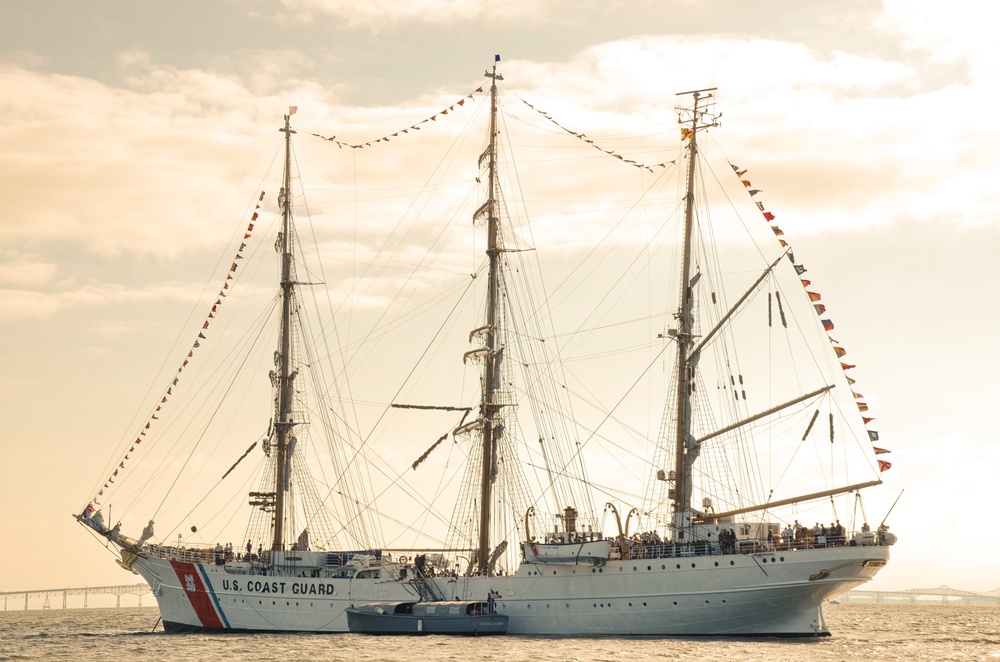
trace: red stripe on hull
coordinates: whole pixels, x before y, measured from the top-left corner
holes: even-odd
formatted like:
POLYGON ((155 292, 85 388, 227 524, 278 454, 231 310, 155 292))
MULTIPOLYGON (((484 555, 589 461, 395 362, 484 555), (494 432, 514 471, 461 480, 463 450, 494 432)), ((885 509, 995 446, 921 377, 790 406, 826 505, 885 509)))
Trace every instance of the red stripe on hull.
POLYGON ((211 629, 224 629, 224 626, 217 614, 215 608, 197 569, 193 563, 170 560, 171 565, 176 573, 182 587, 185 591, 196 614, 204 627, 211 629))

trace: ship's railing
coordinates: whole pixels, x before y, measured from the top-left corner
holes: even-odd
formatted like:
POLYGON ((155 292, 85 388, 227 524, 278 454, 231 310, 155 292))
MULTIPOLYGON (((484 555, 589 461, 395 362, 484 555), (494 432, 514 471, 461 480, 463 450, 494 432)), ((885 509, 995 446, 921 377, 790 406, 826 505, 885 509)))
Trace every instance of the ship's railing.
POLYGON ((632 540, 612 544, 610 559, 638 559, 681 558, 697 556, 723 555, 741 553, 746 554, 779 551, 820 549, 851 545, 879 545, 885 543, 874 536, 868 537, 864 534, 857 535, 804 537, 790 540, 771 540, 748 539, 729 541, 701 541, 689 543, 644 543, 632 540))
POLYGON ((206 548, 162 546, 162 545, 151 544, 144 547, 143 551, 155 557, 171 560, 194 563, 208 564, 216 563, 215 549, 210 547, 206 548))

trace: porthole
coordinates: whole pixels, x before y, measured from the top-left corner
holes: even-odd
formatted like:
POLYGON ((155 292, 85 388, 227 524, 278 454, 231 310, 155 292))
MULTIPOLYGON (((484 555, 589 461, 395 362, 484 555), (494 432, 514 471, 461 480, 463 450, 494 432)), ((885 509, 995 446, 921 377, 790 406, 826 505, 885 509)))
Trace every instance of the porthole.
POLYGON ((676 567, 678 569, 682 568, 681 567, 680 564, 677 564, 676 567))
POLYGON ((637 566, 633 566, 633 570, 634 572, 637 571, 637 566))
POLYGON ((780 557, 780 561, 783 562, 785 561, 785 558, 784 557, 780 557))
POLYGON ((717 561, 713 564, 717 567, 719 566, 719 562, 717 561))
POLYGON ((732 560, 730 562, 731 567, 732 566, 736 563, 732 560))
POLYGON ((651 566, 647 566, 647 571, 651 571, 651 566))
POLYGON ((665 567, 665 565, 661 565, 661 570, 665 570, 666 565, 665 567))
POLYGON ((674 606, 677 606, 678 603, 675 600, 673 603, 674 606))
POLYGON ((694 564, 693 562, 691 565, 692 568, 695 568, 696 566, 695 562, 694 564))

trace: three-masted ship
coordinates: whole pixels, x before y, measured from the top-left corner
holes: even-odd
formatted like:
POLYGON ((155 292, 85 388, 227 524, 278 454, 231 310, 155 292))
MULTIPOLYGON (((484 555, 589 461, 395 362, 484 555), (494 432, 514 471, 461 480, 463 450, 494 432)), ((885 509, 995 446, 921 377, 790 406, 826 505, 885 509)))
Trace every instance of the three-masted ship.
MULTIPOLYGON (((894 538, 884 530, 851 530, 838 524, 818 533, 780 510, 857 493, 880 482, 878 477, 776 499, 768 495, 756 502, 738 489, 719 486, 733 475, 714 476, 699 463, 729 439, 745 442, 758 422, 799 412, 847 386, 830 380, 760 411, 750 412, 735 379, 719 388, 735 403, 728 424, 711 418, 702 369, 715 344, 728 346, 729 326, 784 263, 785 249, 766 259, 763 272, 733 306, 703 298, 698 287, 709 279, 695 253, 705 237, 697 232, 699 138, 717 123, 712 112, 713 89, 682 94, 691 104, 681 109, 685 161, 677 305, 662 342, 674 352, 660 439, 652 442, 648 488, 622 524, 617 505, 603 507, 612 517, 601 524, 585 475, 563 480, 582 460, 579 446, 553 451, 560 423, 535 423, 539 442, 545 449, 545 488, 558 506, 547 518, 539 512, 543 499, 531 495, 518 452, 518 401, 513 364, 528 365, 519 343, 528 335, 518 328, 508 260, 521 252, 507 233, 500 180, 497 69, 485 73, 490 80, 488 141, 479 159, 486 198, 472 216, 485 230, 485 295, 481 325, 471 331, 463 362, 479 367, 479 398, 449 435, 467 448, 466 467, 444 543, 440 548, 391 549, 377 540, 378 523, 361 526, 380 511, 354 496, 343 501, 355 509, 324 525, 321 513, 340 486, 321 490, 305 472, 307 427, 332 427, 327 409, 304 405, 305 392, 327 396, 320 387, 300 387, 315 359, 303 345, 301 277, 297 275, 292 204, 291 112, 284 117, 284 177, 279 197, 277 335, 270 378, 272 414, 264 444, 260 485, 249 492, 253 515, 246 549, 156 541, 152 518, 140 537, 128 537, 90 505, 77 518, 118 551, 120 565, 148 581, 168 631, 346 632, 346 609, 371 603, 488 599, 492 609, 506 617, 510 634, 819 636, 828 634, 821 608, 823 602, 872 578, 887 563, 894 538), (633 515, 645 522, 645 532, 629 534, 633 515)), ((337 476, 364 457, 344 455, 337 476)), ((548 400, 534 400, 532 410, 549 410, 548 400)), ((802 440, 809 435, 819 414, 818 405, 802 440)), ((95 499, 113 486, 117 468, 95 499)), ((358 450, 342 435, 333 441, 358 450)))

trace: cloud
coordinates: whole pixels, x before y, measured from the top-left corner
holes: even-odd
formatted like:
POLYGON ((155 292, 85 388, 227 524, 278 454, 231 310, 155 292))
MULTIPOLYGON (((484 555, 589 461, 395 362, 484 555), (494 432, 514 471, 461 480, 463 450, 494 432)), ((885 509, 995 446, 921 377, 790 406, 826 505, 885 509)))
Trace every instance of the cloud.
POLYGON ((31 285, 43 285, 53 280, 59 272, 58 266, 47 260, 42 260, 30 254, 24 254, 9 251, 0 251, 0 285, 26 286, 31 285))
POLYGON ((36 289, 22 289, 0 288, 0 310, 4 311, 4 321, 48 318, 73 309, 113 306, 171 300, 189 303, 192 299, 192 290, 175 283, 159 284, 147 287, 137 287, 133 285, 106 283, 89 283, 80 285, 67 282, 62 284, 54 291, 43 291, 36 289))
POLYGON ((8 211, 0 219, 0 227, 8 241, 72 241, 78 248, 109 256, 119 254, 173 256, 183 249, 213 243, 219 239, 219 230, 232 223, 249 198, 256 183, 239 165, 248 146, 249 124, 258 127, 253 110, 267 106, 234 81, 203 72, 156 68, 134 75, 128 87, 114 88, 79 77, 44 74, 10 66, 0 68, 0 85, 18 91, 0 111, 0 121, 5 148, 0 164, 0 175, 9 185, 8 211), (246 199, 219 196, 218 187, 206 184, 230 179, 245 185, 246 199))
MULTIPOLYGON (((281 0, 282 4, 292 11, 307 19, 322 15, 334 17, 353 27, 361 27, 376 32, 387 25, 413 24, 447 24, 495 21, 537 21, 552 20, 572 10, 574 6, 564 0, 542 3, 531 0, 509 0, 503 3, 489 2, 485 0, 412 0, 402 3, 391 0, 374 0, 363 3, 351 2, 347 0, 281 0)), ((576 10, 581 9, 576 2, 576 10)))
POLYGON ((876 26, 901 38, 904 46, 926 52, 933 59, 946 62, 963 61, 968 63, 975 77, 995 75, 1000 67, 997 63, 1000 45, 997 41, 995 26, 990 20, 986 20, 983 5, 972 0, 956 0, 945 5, 927 0, 885 0, 882 13, 875 22, 876 26))

